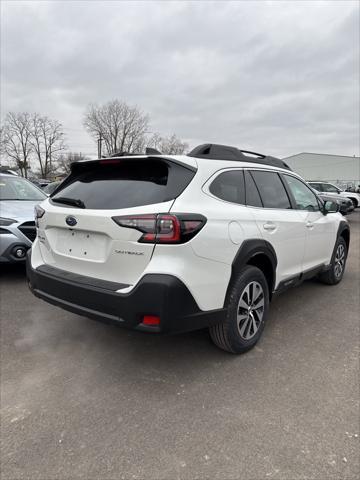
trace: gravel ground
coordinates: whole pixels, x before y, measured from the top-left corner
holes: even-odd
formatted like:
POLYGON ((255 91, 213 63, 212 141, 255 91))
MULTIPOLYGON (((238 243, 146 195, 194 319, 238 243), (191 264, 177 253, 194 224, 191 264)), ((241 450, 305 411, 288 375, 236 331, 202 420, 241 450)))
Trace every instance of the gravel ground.
POLYGON ((311 281, 278 297, 272 304, 270 319, 258 347, 243 356, 232 356, 221 351, 211 344, 206 331, 170 337, 160 337, 131 332, 83 318, 61 310, 33 297, 27 287, 23 268, 1 268, 1 400, 2 480, 19 479, 40 480, 87 479, 257 479, 359 479, 359 261, 360 215, 359 210, 349 217, 352 229, 352 239, 346 274, 340 286, 330 287, 311 281))

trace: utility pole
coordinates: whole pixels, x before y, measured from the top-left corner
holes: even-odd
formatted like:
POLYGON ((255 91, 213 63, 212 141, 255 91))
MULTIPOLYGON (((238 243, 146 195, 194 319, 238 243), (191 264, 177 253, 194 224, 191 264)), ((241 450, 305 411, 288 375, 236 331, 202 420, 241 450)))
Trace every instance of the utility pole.
POLYGON ((101 159, 102 157, 102 143, 103 139, 101 134, 99 134, 99 137, 97 141, 98 149, 98 159, 101 159))

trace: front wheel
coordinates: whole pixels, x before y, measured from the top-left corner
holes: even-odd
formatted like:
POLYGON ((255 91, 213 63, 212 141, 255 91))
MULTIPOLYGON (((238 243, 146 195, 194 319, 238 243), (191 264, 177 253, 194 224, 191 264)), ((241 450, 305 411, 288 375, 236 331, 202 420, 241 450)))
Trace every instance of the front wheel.
POLYGON ((336 243, 330 267, 326 272, 322 273, 319 277, 322 282, 329 285, 333 285, 337 284, 341 281, 344 274, 346 264, 347 254, 347 246, 345 241, 343 237, 340 237, 336 243))
POLYGON ((231 286, 226 299, 225 305, 227 312, 225 320, 221 323, 214 326, 210 327, 210 335, 214 343, 223 350, 236 354, 245 352, 252 348, 258 341, 263 331, 269 307, 269 291, 267 282, 261 270, 252 266, 247 266, 242 271, 231 286))

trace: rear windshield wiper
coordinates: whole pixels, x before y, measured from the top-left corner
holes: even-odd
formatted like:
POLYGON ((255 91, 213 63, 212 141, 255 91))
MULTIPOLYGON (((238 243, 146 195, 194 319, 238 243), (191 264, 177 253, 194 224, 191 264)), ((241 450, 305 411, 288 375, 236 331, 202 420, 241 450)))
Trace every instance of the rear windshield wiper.
POLYGON ((83 201, 79 199, 75 199, 67 197, 56 197, 58 198, 53 198, 51 199, 53 202, 65 204, 73 206, 80 208, 86 208, 84 203, 83 201))

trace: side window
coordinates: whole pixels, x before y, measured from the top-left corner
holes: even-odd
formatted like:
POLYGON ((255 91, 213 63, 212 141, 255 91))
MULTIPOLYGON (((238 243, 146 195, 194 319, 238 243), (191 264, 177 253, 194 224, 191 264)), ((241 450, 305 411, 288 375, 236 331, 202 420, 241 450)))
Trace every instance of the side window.
POLYGON ((259 207, 263 207, 263 206, 258 190, 252 177, 248 171, 245 171, 245 175, 246 197, 246 205, 250 206, 259 207))
POLYGON ((318 183, 314 183, 312 182, 311 181, 310 186, 319 192, 322 192, 323 191, 322 186, 322 185, 318 183))
POLYGON ((230 171, 227 171, 217 176, 210 186, 209 189, 212 194, 221 199, 230 202, 240 204, 245 204, 245 194, 244 179, 244 175, 242 170, 234 170, 230 171))
POLYGON ((265 208, 287 209, 291 209, 290 201, 287 194, 284 186, 279 176, 276 172, 262 171, 252 171, 251 173, 258 188, 263 204, 265 208))
POLYGON ((284 178, 294 198, 296 203, 297 209, 302 210, 315 211, 319 211, 319 204, 316 196, 303 182, 296 178, 285 174, 284 178))
POLYGON ((330 184, 325 183, 327 184, 322 184, 324 193, 325 192, 332 193, 339 193, 339 189, 336 187, 330 184))

